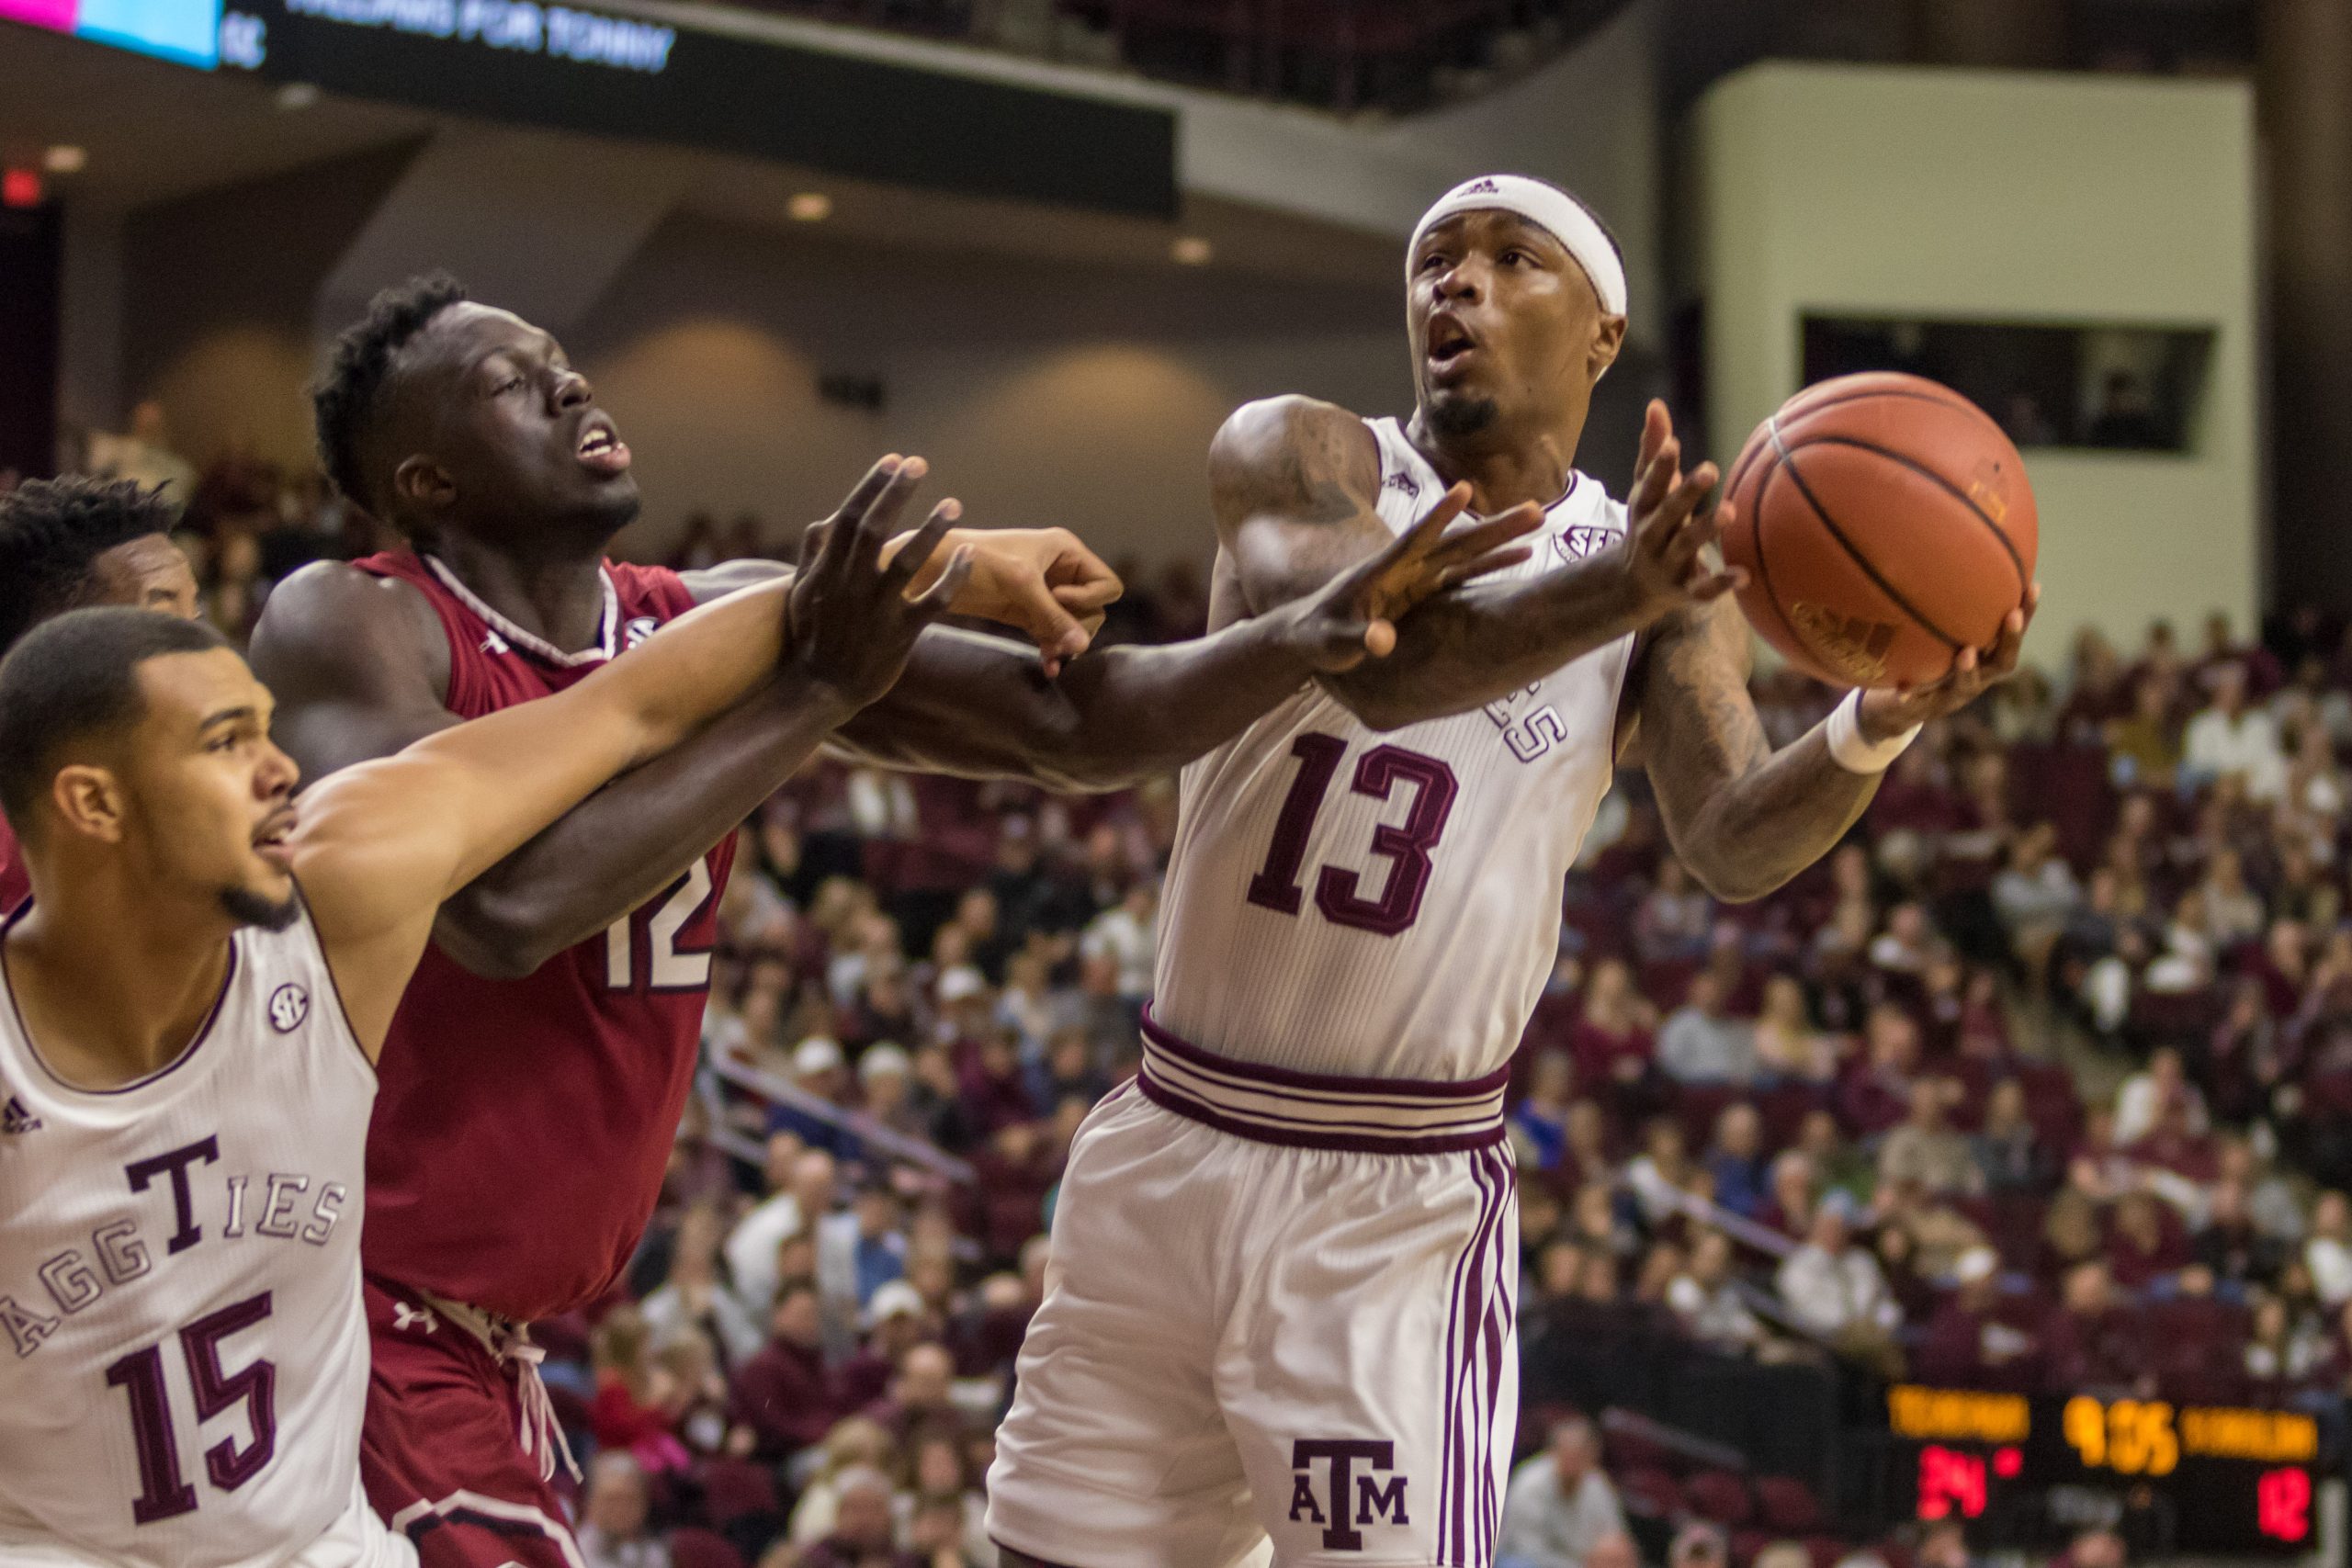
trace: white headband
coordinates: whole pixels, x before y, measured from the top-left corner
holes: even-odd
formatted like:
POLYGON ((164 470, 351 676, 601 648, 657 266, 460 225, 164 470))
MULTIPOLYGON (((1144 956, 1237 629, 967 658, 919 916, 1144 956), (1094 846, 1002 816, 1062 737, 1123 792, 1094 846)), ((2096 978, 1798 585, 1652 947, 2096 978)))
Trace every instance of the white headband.
POLYGON ((1605 312, 1623 316, 1628 309, 1624 269, 1609 237, 1592 215, 1577 200, 1551 184, 1523 176, 1497 174, 1466 181, 1438 199, 1416 226, 1408 253, 1408 277, 1420 243, 1431 228, 1461 213, 1479 209, 1506 209, 1541 227, 1557 238, 1585 271, 1605 312))

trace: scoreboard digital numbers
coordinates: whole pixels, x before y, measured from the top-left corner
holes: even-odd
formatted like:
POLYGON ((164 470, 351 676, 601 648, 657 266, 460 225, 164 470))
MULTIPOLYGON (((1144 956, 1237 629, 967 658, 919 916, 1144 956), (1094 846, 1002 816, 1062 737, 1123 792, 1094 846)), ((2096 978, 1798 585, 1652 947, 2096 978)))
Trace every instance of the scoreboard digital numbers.
POLYGON ((2104 1399, 2086 1394, 2051 1398, 1897 1384, 1886 1394, 1894 1470, 1888 1480, 1896 1506, 1920 1520, 1984 1520, 1998 1533, 2051 1517, 2041 1500, 2055 1488, 2086 1488, 2116 1493, 2143 1487, 2169 1500, 2175 1547, 2187 1552, 2301 1554, 2312 1549, 2320 1432, 2313 1416, 2286 1410, 2183 1405, 2155 1400, 2104 1399))

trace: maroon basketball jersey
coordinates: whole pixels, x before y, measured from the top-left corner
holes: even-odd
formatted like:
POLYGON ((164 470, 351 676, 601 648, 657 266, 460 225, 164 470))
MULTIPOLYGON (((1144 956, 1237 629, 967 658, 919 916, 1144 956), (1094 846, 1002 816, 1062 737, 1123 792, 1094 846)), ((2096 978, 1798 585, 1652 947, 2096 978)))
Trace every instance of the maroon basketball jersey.
MULTIPOLYGON (((604 933, 562 953, 524 980, 483 980, 430 945, 398 1010, 381 1056, 379 1093, 369 1134, 363 1261, 370 1273, 520 1321, 552 1315, 597 1299, 621 1276, 654 1206, 696 1060, 719 899, 733 855, 731 833, 686 875, 604 933)), ((356 563, 362 571, 411 582, 440 617, 451 653, 447 707, 469 719, 562 690, 693 606, 689 591, 673 571, 606 562, 604 625, 598 648, 571 655, 529 636, 481 601, 433 559, 382 554, 356 563)))
POLYGON ((30 895, 28 875, 18 842, 4 816, 0 816, 0 916, 11 912, 30 895))

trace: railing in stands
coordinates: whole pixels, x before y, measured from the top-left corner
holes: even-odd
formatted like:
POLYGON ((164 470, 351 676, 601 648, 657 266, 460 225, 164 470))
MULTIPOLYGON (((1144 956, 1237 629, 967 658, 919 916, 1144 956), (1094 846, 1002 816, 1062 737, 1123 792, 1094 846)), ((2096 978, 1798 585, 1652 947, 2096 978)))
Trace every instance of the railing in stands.
MULTIPOLYGON (((850 1134, 865 1145, 903 1163, 918 1166, 959 1185, 977 1181, 974 1167, 944 1152, 929 1141, 904 1134, 860 1112, 849 1111, 802 1089, 786 1078, 735 1062, 716 1058, 708 1063, 710 1073, 720 1081, 772 1103, 785 1105, 804 1115, 850 1134)), ((713 1120, 712 1142, 734 1157, 763 1163, 764 1152, 753 1146, 747 1156, 739 1145, 749 1146, 752 1141, 725 1126, 722 1119, 713 1120)))
POLYGON ((1713 1229, 1719 1230, 1737 1242, 1778 1258, 1784 1258, 1799 1249, 1799 1244, 1780 1233, 1720 1206, 1675 1189, 1657 1194, 1645 1193, 1632 1188, 1631 1183, 1620 1183, 1622 1190, 1634 1191, 1638 1200, 1655 1195, 1670 1208, 1713 1229))

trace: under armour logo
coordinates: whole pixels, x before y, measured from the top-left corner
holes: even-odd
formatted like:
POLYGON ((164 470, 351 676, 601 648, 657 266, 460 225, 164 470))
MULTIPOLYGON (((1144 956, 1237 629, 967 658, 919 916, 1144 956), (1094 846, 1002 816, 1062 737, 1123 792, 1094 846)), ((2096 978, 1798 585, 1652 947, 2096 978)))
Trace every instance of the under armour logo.
POLYGON ((289 1033, 300 1026, 307 1018, 311 1004, 306 988, 292 983, 280 985, 271 995, 267 1003, 267 1013, 273 1026, 279 1033, 289 1033))
POLYGON ((624 650, 639 646, 658 629, 661 622, 654 616, 641 616, 629 619, 624 628, 622 645, 624 650))
POLYGON ((394 1326, 395 1332, 406 1332, 421 1325, 420 1332, 430 1335, 437 1331, 438 1322, 436 1314, 430 1309, 413 1307, 404 1303, 394 1303, 394 1326))
POLYGON ((496 630, 490 630, 485 632, 480 646, 481 652, 491 655, 504 655, 511 651, 509 644, 496 630))
POLYGON ((0 1135, 17 1135, 40 1130, 43 1124, 39 1117, 30 1113, 17 1096, 12 1094, 8 1097, 4 1107, 0 1107, 0 1135))
POLYGON ((1393 1468, 1394 1444, 1387 1440, 1299 1440, 1294 1442, 1294 1484, 1288 1517, 1294 1522, 1304 1520, 1324 1526, 1321 1542, 1327 1551, 1362 1551, 1365 1541, 1361 1529, 1384 1522, 1395 1526, 1408 1526, 1406 1475, 1393 1474, 1384 1483, 1353 1472, 1357 1461, 1364 1461, 1373 1472, 1388 1472, 1393 1468), (1321 1500, 1315 1492, 1312 1472, 1317 1461, 1329 1461, 1327 1485, 1321 1500))

